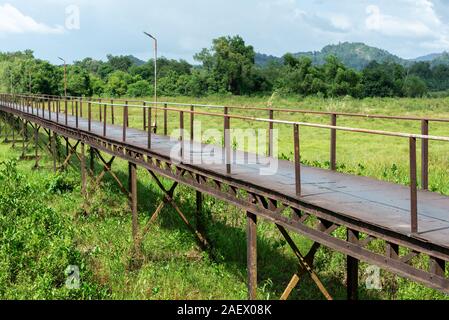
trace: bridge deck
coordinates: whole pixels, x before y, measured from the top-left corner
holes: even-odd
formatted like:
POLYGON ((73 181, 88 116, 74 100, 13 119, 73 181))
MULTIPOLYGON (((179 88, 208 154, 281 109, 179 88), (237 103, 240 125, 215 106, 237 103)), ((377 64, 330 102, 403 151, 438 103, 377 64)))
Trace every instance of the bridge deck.
MULTIPOLYGON (((301 201, 363 222, 406 235, 410 235, 410 191, 408 187, 364 177, 350 175, 312 167, 301 166, 302 190, 301 201)), ((449 197, 426 191, 418 191, 418 217, 419 233, 410 236, 444 247, 449 248, 449 197)), ((265 190, 270 190, 296 199, 295 186, 294 163, 280 159, 277 174, 264 176, 259 175, 260 169, 267 167, 261 163, 275 159, 258 156, 260 163, 250 164, 232 164, 232 178, 265 190)), ((201 170, 207 170, 223 176, 227 175, 225 166, 221 164, 204 164, 216 159, 224 149, 220 146, 214 146, 212 152, 210 145, 195 143, 192 152, 186 152, 183 162, 189 163, 189 158, 197 160, 202 157, 203 164, 191 164, 201 170)), ((152 135, 152 151, 165 156, 170 156, 172 149, 180 143, 165 136, 152 135)), ((143 148, 147 148, 147 132, 137 129, 127 128, 127 144, 143 148)), ((123 133, 122 126, 112 125, 107 125, 107 138, 121 142, 123 133)), ((96 121, 91 121, 92 132, 98 135, 103 135, 103 123, 96 121)), ((254 155, 244 152, 233 152, 235 160, 246 159, 254 155)), ((78 129, 88 131, 88 120, 80 117, 78 129)), ((76 128, 75 117, 68 115, 68 127, 76 128)), ((59 124, 65 123, 64 114, 59 114, 59 124)), ((56 114, 52 114, 52 119, 56 119, 56 114)), ((48 120, 48 111, 44 116, 48 120)), ((186 147, 191 143, 186 142, 186 147)))

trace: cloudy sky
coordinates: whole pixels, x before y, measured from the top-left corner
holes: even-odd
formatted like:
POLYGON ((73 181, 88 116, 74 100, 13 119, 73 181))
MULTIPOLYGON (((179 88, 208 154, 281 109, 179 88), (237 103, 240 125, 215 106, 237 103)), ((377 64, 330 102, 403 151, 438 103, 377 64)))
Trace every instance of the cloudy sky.
POLYGON ((34 50, 37 57, 57 62, 57 56, 63 56, 69 61, 78 60, 87 56, 104 59, 107 53, 118 54, 132 54, 144 60, 151 57, 152 44, 141 32, 145 30, 159 37, 159 49, 162 55, 171 58, 182 58, 192 61, 193 54, 210 45, 212 39, 222 35, 240 35, 259 52, 281 56, 287 52, 319 50, 327 44, 348 41, 356 41, 383 48, 404 58, 411 58, 434 52, 449 51, 449 0, 241 0, 41 0, 37 1, 21 0, 0 1, 0 51, 34 50))

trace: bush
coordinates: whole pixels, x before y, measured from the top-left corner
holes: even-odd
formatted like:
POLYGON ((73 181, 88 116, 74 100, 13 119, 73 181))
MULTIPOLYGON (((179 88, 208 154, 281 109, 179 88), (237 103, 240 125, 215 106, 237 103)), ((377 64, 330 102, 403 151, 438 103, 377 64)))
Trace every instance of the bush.
POLYGON ((131 84, 128 86, 127 95, 130 97, 145 97, 150 96, 154 93, 152 92, 154 91, 152 85, 147 81, 145 80, 141 80, 131 84))
POLYGON ((40 187, 27 181, 26 177, 19 173, 14 162, 10 161, 0 164, 0 299, 96 299, 106 296, 106 291, 90 281, 91 276, 80 253, 76 248, 73 240, 74 232, 67 218, 51 208, 43 204, 42 200, 45 196, 45 191, 40 191, 40 187), (70 265, 79 266, 81 282, 79 289, 70 290, 66 288, 65 284, 67 277, 64 270, 70 265))

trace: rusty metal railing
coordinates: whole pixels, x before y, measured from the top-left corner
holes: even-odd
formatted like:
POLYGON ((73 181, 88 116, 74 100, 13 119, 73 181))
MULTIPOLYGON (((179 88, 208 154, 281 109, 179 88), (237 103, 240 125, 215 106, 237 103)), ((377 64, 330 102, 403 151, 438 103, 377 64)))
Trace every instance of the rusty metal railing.
MULTIPOLYGON (((367 114, 329 111, 322 111, 273 107, 269 108, 265 107, 253 107, 227 106, 204 104, 178 103, 172 102, 156 102, 141 100, 109 99, 99 98, 95 98, 99 103, 110 100, 111 104, 115 102, 123 102, 124 104, 133 103, 138 103, 144 105, 162 106, 163 120, 163 134, 168 135, 168 106, 187 108, 191 111, 195 111, 199 108, 216 109, 222 110, 229 113, 233 110, 248 111, 266 112, 269 119, 274 120, 275 113, 288 114, 306 114, 324 116, 329 116, 330 120, 330 125, 336 126, 339 117, 352 117, 366 119, 380 119, 419 122, 420 122, 421 132, 422 135, 428 135, 431 122, 449 123, 449 119, 445 118, 416 117, 414 116, 396 116, 376 114, 367 114)), ((428 176, 429 166, 429 148, 427 140, 422 140, 421 164, 421 188, 428 191, 429 185, 429 180, 428 176)), ((337 131, 331 128, 330 133, 330 157, 329 161, 331 170, 337 171, 337 131)), ((62 99, 70 101, 74 101, 93 100, 93 98, 85 97, 77 97, 71 96, 63 97, 52 95, 32 95, 46 98, 57 99, 62 99)), ((143 131, 153 124, 146 121, 150 118, 143 109, 143 131)), ((270 133, 268 147, 268 155, 273 157, 273 137, 270 133)), ((273 123, 269 123, 269 132, 273 132, 273 123)), ((112 107, 111 114, 113 124, 114 122, 114 109, 112 107)), ((101 120, 103 111, 101 109, 99 112, 101 120)), ((156 114, 156 122, 157 120, 157 112, 156 114)))
MULTIPOLYGON (((79 120, 82 116, 82 104, 87 104, 88 112, 87 116, 88 126, 88 131, 92 132, 92 122, 97 120, 92 118, 92 107, 99 107, 99 122, 103 124, 103 136, 107 136, 108 119, 106 111, 111 110, 111 124, 115 124, 114 114, 113 110, 117 108, 123 108, 122 137, 122 142, 127 142, 127 130, 129 126, 129 108, 143 108, 143 116, 150 125, 153 111, 176 112, 179 116, 179 128, 181 132, 179 139, 181 159, 184 153, 184 127, 185 115, 189 113, 191 121, 190 137, 193 141, 194 134, 193 117, 197 115, 222 118, 225 138, 224 142, 226 173, 232 175, 231 153, 232 155, 230 133, 232 120, 240 120, 267 123, 271 131, 274 124, 291 126, 293 133, 295 184, 296 194, 300 200, 302 194, 301 173, 301 154, 300 127, 306 127, 330 130, 332 138, 339 131, 403 138, 409 139, 410 206, 410 221, 412 234, 418 232, 417 154, 417 140, 422 140, 424 146, 428 146, 429 140, 449 142, 449 137, 404 133, 337 126, 334 116, 331 125, 261 118, 238 115, 230 115, 228 107, 224 107, 223 114, 211 112, 197 111, 192 107, 188 110, 176 108, 169 108, 167 104, 162 107, 158 105, 149 105, 144 101, 141 105, 131 104, 127 101, 123 103, 105 103, 100 100, 66 99, 34 96, 1 94, 0 98, 4 106, 48 120, 60 123, 61 114, 64 115, 64 125, 68 126, 69 104, 71 108, 71 116, 75 118, 75 127, 79 129, 79 120), (53 112, 56 119, 52 119, 53 112), (47 119, 45 117, 48 110, 47 119)), ((148 133, 148 148, 151 149, 152 143, 153 128, 149 125, 145 129, 148 133)), ((168 128, 164 127, 164 135, 168 128)), ((427 153, 428 149, 422 151, 427 153)))

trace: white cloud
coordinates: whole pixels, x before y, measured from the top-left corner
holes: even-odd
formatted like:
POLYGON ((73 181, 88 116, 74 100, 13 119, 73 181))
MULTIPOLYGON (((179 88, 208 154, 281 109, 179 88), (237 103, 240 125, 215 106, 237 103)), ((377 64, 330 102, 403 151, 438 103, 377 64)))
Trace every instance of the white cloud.
POLYGON ((413 21, 400 18, 400 17, 383 14, 378 6, 374 5, 371 5, 366 8, 366 12, 368 15, 365 22, 366 28, 371 31, 376 31, 388 36, 413 37, 413 38, 420 37, 426 37, 433 36, 432 30, 422 21, 417 20, 413 21))
POLYGON ((366 29, 370 31, 379 33, 384 36, 395 37, 402 40, 412 40, 421 47, 434 50, 447 50, 449 43, 449 26, 442 21, 435 8, 433 0, 400 0, 397 4, 398 6, 392 15, 384 14, 380 7, 376 5, 369 5, 366 9, 367 16, 365 22, 366 29))
POLYGON ((62 26, 50 27, 45 24, 37 22, 31 17, 25 15, 16 8, 10 4, 0 5, 0 34, 5 33, 14 33, 18 34, 25 33, 53 34, 59 34, 64 32, 64 28, 62 26))
POLYGON ((344 31, 350 30, 352 28, 352 24, 348 17, 347 17, 343 15, 333 15, 330 17, 330 21, 333 26, 338 29, 344 31))
POLYGON ((340 33, 350 31, 352 24, 346 16, 333 14, 329 15, 324 15, 312 13, 297 9, 292 12, 296 18, 304 22, 317 30, 333 33, 340 33))

